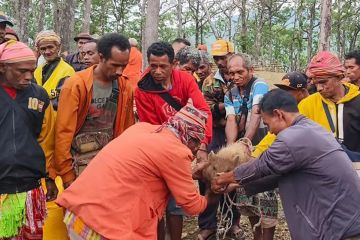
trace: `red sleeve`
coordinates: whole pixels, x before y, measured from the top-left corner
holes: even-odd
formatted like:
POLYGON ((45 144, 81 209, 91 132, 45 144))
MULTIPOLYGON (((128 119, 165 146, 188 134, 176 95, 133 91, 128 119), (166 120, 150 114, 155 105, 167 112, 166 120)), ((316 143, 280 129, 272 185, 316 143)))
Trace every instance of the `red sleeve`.
POLYGON ((188 90, 189 96, 193 101, 194 106, 198 109, 207 113, 208 117, 208 119, 206 125, 206 136, 204 141, 207 145, 211 142, 212 136, 212 116, 211 111, 207 103, 206 102, 204 97, 197 84, 191 75, 188 76, 192 78, 190 79, 189 77, 188 90))
POLYGON ((152 99, 151 98, 150 93, 146 93, 136 88, 135 93, 135 103, 138 116, 140 121, 143 122, 147 122, 151 124, 154 124, 161 125, 162 123, 157 115, 155 110, 155 106, 152 99))

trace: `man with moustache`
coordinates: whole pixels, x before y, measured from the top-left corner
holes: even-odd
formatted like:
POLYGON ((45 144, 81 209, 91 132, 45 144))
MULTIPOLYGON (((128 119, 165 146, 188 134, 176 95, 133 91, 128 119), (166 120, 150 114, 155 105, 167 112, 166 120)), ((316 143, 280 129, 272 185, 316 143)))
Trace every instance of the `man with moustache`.
POLYGON ((99 52, 98 54, 97 46, 98 40, 92 39, 94 40, 89 40, 88 42, 84 44, 81 51, 81 55, 83 56, 83 60, 86 67, 87 68, 99 63, 100 59, 99 52))
POLYGON ((58 175, 62 177, 65 189, 69 186, 87 165, 94 156, 109 142, 114 138, 120 135, 123 131, 134 123, 134 117, 132 109, 133 105, 133 92, 128 80, 121 75, 128 62, 130 50, 130 45, 127 38, 121 35, 114 33, 103 35, 99 41, 97 46, 100 59, 99 63, 77 73, 66 81, 61 92, 58 112, 57 116, 55 140, 55 164, 58 175))

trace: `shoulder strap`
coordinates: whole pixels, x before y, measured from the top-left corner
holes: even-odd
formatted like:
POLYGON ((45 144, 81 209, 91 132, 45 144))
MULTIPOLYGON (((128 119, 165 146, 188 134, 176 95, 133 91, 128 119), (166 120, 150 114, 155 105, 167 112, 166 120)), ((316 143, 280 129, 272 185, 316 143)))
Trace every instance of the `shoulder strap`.
POLYGON ((250 80, 250 81, 246 87, 245 92, 244 98, 245 97, 246 97, 248 101, 249 99, 249 97, 254 84, 257 79, 254 77, 250 80))
POLYGON ((241 105, 242 111, 242 115, 246 116, 245 117, 246 120, 247 118, 248 112, 249 110, 247 105, 250 98, 250 94, 253 87, 254 83, 256 80, 256 79, 254 76, 250 81, 246 87, 245 92, 245 94, 243 98, 242 107, 241 105))
POLYGON ((118 103, 118 98, 120 91, 119 92, 118 82, 117 80, 113 80, 112 83, 112 90, 109 100, 110 101, 116 104, 118 103))
POLYGON ((335 133, 335 126, 332 119, 329 109, 327 105, 324 101, 322 101, 323 107, 325 111, 328 121, 329 124, 332 132, 335 133))
POLYGON ((173 98, 168 92, 161 92, 163 93, 159 93, 159 96, 172 107, 177 111, 181 111, 179 110, 183 107, 178 103, 178 101, 173 98))
POLYGON ((338 112, 337 116, 338 124, 338 138, 340 142, 343 142, 344 138, 344 133, 343 122, 343 118, 344 104, 339 104, 337 105, 338 107, 338 112))

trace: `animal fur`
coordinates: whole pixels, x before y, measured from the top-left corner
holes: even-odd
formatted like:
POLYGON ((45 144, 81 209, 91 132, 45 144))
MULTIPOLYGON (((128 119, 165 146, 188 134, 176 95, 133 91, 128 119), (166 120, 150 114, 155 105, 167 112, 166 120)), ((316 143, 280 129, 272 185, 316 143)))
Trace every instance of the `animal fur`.
POLYGON ((211 152, 208 157, 210 165, 203 170, 203 176, 207 181, 211 181, 215 177, 217 173, 228 172, 234 169, 238 166, 249 161, 251 158, 251 141, 249 144, 249 140, 242 140, 244 141, 239 141, 228 146, 222 148, 219 152, 215 154, 216 153, 211 152))

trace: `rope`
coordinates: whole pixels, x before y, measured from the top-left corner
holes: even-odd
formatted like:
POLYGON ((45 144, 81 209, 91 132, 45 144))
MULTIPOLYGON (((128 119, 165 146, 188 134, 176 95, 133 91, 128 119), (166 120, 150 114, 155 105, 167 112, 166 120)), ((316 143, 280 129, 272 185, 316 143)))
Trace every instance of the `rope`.
POLYGON ((220 215, 220 219, 218 225, 218 230, 217 235, 219 239, 224 239, 227 233, 228 233, 232 226, 233 218, 234 214, 231 207, 236 206, 237 208, 246 207, 252 207, 259 210, 260 214, 259 218, 260 217, 258 222, 254 225, 252 230, 255 232, 256 228, 261 226, 262 219, 263 217, 259 208, 259 206, 250 204, 248 205, 240 204, 235 202, 236 194, 238 194, 239 193, 234 194, 233 198, 232 199, 228 192, 224 194, 224 199, 223 203, 221 207, 220 215), (226 212, 225 210, 226 207, 226 212))
MULTIPOLYGON (((217 233, 217 237, 220 238, 224 239, 229 230, 231 229, 233 220, 233 214, 231 202, 230 201, 230 205, 227 200, 229 198, 231 201, 229 194, 224 194, 224 200, 221 209, 220 216, 220 220, 218 224, 219 225, 217 233), (226 207, 226 212, 225 210, 226 207), (222 238, 221 236, 222 234, 222 238)), ((234 197, 236 197, 235 194, 234 197)))
POLYGON ((253 147, 251 140, 249 138, 243 137, 245 138, 241 138, 238 140, 236 142, 244 144, 248 149, 250 152, 252 151, 253 147))
MULTIPOLYGON (((232 209, 233 206, 236 206, 237 208, 246 206, 251 207, 253 207, 260 210, 259 206, 251 205, 247 205, 239 204, 235 202, 234 201, 238 193, 234 194, 233 198, 228 194, 230 193, 225 193, 224 196, 224 200, 221 207, 220 214, 220 219, 218 225, 217 237, 220 239, 224 239, 226 235, 229 231, 231 229, 234 216, 232 209)), ((253 147, 251 140, 247 138, 240 138, 240 139, 236 141, 245 145, 249 151, 250 152, 252 151, 253 147)), ((254 225, 253 230, 255 232, 255 228, 260 226, 261 224, 262 216, 260 216, 260 219, 258 223, 254 225)))

